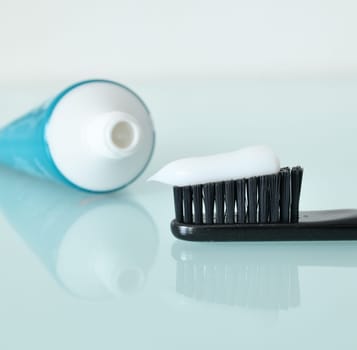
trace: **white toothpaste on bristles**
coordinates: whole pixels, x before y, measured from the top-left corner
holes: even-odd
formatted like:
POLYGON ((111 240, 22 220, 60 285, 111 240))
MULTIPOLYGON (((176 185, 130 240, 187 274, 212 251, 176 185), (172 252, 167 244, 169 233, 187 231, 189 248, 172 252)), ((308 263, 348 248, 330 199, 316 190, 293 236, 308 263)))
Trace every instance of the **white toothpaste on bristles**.
POLYGON ((224 181, 235 180, 257 176, 269 175, 278 173, 280 169, 280 161, 278 157, 270 147, 261 145, 243 148, 236 151, 207 156, 186 158, 177 160, 169 163, 147 180, 154 181, 175 186, 185 186, 224 181))

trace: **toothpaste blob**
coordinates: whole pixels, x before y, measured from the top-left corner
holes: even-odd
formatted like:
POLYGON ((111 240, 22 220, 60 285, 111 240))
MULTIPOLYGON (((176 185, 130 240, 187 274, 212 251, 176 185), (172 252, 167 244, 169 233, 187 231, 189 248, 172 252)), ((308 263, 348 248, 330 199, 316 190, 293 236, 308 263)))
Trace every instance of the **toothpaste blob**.
POLYGON ((154 143, 154 130, 149 111, 141 99, 133 92, 124 86, 115 82, 103 80, 92 80, 78 83, 61 92, 57 96, 0 130, 0 163, 34 175, 64 183, 80 189, 95 192, 103 192, 116 190, 127 185, 136 179, 146 167, 152 155, 154 143))
POLYGON ((280 161, 276 154, 267 146, 252 146, 232 152, 219 154, 208 156, 187 158, 174 161, 165 166, 150 178, 149 181, 155 181, 176 186, 185 186, 215 182, 226 181, 278 173, 280 169, 280 161))

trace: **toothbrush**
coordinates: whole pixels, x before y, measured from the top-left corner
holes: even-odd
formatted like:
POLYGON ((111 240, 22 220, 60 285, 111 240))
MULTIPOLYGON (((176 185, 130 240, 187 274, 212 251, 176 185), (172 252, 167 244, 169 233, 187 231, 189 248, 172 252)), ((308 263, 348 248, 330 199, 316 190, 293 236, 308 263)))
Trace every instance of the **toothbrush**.
POLYGON ((303 173, 302 167, 298 166, 291 168, 280 168, 280 160, 268 146, 253 146, 229 153, 211 156, 182 159, 170 163, 148 180, 156 181, 173 185, 175 212, 175 218, 171 223, 171 230, 175 237, 185 240, 198 241, 279 241, 302 240, 342 240, 357 239, 357 210, 299 211, 299 204, 303 173))

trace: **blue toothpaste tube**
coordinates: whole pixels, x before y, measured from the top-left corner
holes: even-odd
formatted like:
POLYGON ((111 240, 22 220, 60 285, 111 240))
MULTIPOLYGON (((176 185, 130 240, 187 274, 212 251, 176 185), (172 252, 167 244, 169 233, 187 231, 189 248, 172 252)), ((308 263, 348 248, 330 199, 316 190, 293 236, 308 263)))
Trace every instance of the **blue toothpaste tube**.
POLYGON ((42 105, 0 130, 0 163, 34 175, 64 183, 80 189, 95 192, 106 192, 116 190, 126 186, 137 178, 147 166, 153 151, 155 135, 151 116, 145 104, 133 91, 118 83, 105 80, 91 80, 78 83, 69 87, 42 105))

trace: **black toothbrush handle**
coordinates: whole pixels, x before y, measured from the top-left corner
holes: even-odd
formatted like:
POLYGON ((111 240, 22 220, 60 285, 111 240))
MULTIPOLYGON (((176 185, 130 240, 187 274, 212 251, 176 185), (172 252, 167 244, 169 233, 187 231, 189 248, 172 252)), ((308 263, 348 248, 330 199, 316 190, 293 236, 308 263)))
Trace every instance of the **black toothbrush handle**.
POLYGON ((171 224, 171 230, 175 237, 185 240, 194 241, 310 241, 333 240, 357 240, 357 210, 346 209, 346 210, 308 211, 299 213, 299 223, 239 224, 204 224, 200 225, 179 223, 174 219, 171 224))

